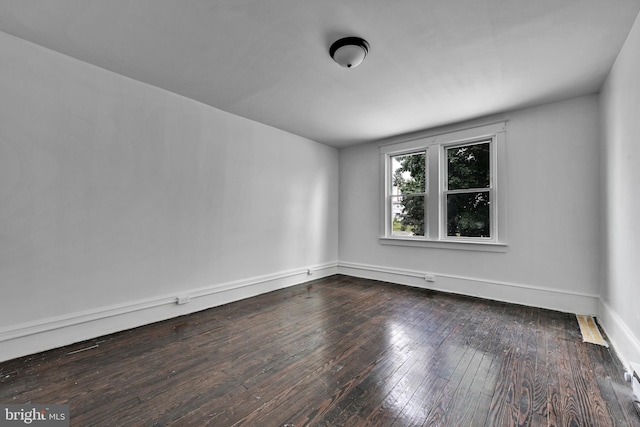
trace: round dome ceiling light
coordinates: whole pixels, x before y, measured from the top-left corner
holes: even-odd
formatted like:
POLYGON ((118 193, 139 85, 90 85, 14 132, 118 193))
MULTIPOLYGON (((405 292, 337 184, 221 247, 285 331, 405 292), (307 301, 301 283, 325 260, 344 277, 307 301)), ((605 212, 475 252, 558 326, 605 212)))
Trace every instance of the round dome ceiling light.
POLYGON ((369 51, 369 43, 364 39, 357 37, 346 37, 336 41, 331 45, 329 53, 333 60, 343 67, 348 68, 353 68, 362 63, 369 51))

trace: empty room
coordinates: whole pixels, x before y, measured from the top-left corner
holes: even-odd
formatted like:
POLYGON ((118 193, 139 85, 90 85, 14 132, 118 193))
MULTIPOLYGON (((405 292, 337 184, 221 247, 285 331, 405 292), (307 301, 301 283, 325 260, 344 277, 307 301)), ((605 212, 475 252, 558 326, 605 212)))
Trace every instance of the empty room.
POLYGON ((640 426, 640 0, 398 0, 271 0, 0 0, 0 425, 123 426, 640 426))

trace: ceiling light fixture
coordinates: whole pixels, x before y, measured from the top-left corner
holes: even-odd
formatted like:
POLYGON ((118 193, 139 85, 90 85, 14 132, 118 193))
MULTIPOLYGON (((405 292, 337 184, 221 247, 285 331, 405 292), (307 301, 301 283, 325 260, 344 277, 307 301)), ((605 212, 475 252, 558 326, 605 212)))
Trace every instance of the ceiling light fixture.
POLYGON ((357 37, 346 37, 336 41, 331 45, 329 53, 333 60, 343 67, 348 68, 353 68, 358 66, 365 58, 369 50, 369 43, 364 39, 357 37))

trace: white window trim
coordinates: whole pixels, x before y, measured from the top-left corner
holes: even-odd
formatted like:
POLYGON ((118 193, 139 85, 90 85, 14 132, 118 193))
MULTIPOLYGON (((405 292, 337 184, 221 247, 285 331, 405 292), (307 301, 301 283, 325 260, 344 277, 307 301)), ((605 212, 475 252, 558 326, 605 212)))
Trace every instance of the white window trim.
POLYGON ((382 203, 379 240, 380 244, 419 247, 433 247, 445 249, 453 249, 503 252, 507 251, 506 226, 506 205, 505 201, 506 187, 505 171, 506 141, 506 121, 492 123, 455 130, 448 132, 381 146, 380 151, 382 191, 382 203), (484 239, 446 236, 446 206, 443 189, 446 176, 446 164, 445 151, 448 147, 490 139, 492 146, 491 195, 492 199, 491 214, 491 238, 484 239), (426 203, 425 211, 426 215, 425 236, 391 236, 391 204, 389 203, 391 191, 391 157, 425 150, 427 154, 426 203))

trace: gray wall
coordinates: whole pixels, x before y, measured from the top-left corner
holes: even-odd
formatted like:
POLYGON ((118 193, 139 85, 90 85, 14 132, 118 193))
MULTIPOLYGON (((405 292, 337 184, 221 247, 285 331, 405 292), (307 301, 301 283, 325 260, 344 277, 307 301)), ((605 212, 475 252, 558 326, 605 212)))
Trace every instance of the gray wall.
POLYGON ((233 115, 70 58, 0 32, 0 201, 0 284, 3 298, 0 313, 0 359, 172 316, 309 279, 305 269, 312 267, 336 273, 338 217, 338 153, 336 149, 233 115), (191 293, 195 300, 185 306, 171 306, 172 297, 191 293), (168 305, 154 315, 139 312, 164 304, 168 305), (69 326, 81 327, 80 331, 69 330, 69 326))
POLYGON ((561 310, 595 313, 598 308, 600 250, 598 100, 597 94, 513 112, 503 115, 507 120, 505 173, 507 184, 507 253, 497 253, 431 248, 402 247, 382 245, 378 242, 381 198, 379 144, 367 144, 344 149, 340 152, 340 217, 339 258, 342 264, 352 264, 344 272, 420 286, 561 310), (421 272, 436 273, 436 281, 428 284, 417 276, 421 272))
POLYGON ((639 256, 640 229, 638 218, 640 106, 640 25, 637 21, 600 94, 507 113, 507 252, 497 253, 379 245, 380 167, 378 144, 373 143, 337 150, 224 112, 0 33, 0 201, 0 287, 3 304, 0 314, 0 360, 193 311, 338 272, 567 311, 597 314, 624 361, 640 361, 639 256), (190 295, 193 302, 181 307, 172 303, 177 295, 190 295), (427 283, 418 276, 426 271, 436 275, 435 283, 427 283))
POLYGON ((603 288, 601 293, 602 305, 601 312, 605 327, 617 350, 625 361, 640 363, 640 18, 637 19, 601 91, 603 190, 603 200, 602 207, 606 221, 604 222, 605 248, 603 252, 603 288))

